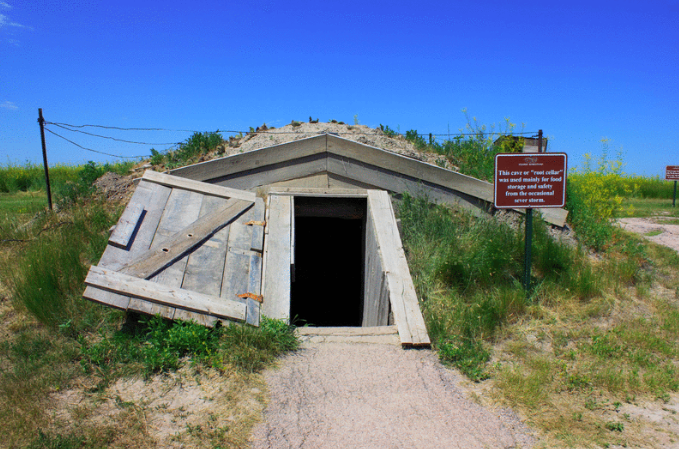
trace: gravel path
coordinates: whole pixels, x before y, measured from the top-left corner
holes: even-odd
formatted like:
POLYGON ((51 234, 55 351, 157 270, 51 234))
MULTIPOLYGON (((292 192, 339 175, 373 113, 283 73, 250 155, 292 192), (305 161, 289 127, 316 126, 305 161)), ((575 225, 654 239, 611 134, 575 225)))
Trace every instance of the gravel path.
POLYGON ((256 427, 253 436, 253 448, 466 448, 528 448, 534 443, 529 430, 511 411, 486 409, 469 400, 460 385, 461 377, 453 371, 442 367, 429 350, 404 350, 396 345, 353 343, 317 343, 305 342, 300 350, 283 358, 279 368, 266 372, 266 381, 269 386, 270 402, 265 412, 264 421, 256 427))
POLYGON ((619 225, 625 230, 639 234, 643 236, 647 239, 659 244, 673 249, 679 252, 679 225, 665 224, 663 219, 668 219, 665 217, 651 217, 647 218, 623 218, 618 220, 619 225), (655 234, 650 236, 645 234, 655 234))

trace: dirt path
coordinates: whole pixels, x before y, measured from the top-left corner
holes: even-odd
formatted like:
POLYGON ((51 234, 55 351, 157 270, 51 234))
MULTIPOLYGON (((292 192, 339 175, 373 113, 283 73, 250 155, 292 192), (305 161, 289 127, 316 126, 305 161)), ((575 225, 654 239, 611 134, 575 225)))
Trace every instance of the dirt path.
POLYGON ((648 218, 623 218, 618 220, 618 224, 625 230, 639 234, 649 240, 673 249, 679 252, 679 225, 673 224, 666 224, 662 221, 669 219, 666 217, 650 217, 648 218))
POLYGON ((264 422, 256 427, 253 436, 255 449, 270 448, 520 448, 532 447, 533 441, 529 430, 511 411, 485 409, 468 399, 459 382, 463 379, 452 370, 444 369, 430 350, 403 350, 399 345, 331 342, 319 343, 304 342, 302 349, 283 358, 279 368, 268 371, 265 376, 270 390, 270 402, 264 414, 264 422))

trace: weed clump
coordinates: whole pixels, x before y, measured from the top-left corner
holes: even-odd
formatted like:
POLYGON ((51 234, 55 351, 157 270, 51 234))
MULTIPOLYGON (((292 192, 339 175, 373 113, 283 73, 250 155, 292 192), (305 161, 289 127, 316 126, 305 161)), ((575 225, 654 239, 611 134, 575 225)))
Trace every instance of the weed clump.
POLYGON ((124 366, 137 365, 145 376, 178 369, 186 358, 190 358, 193 363, 224 370, 234 368, 247 372, 257 372, 282 353, 297 348, 298 341, 294 335, 294 328, 281 321, 264 318, 259 328, 242 325, 219 326, 211 329, 196 323, 178 320, 170 321, 157 316, 149 318, 141 318, 130 326, 124 327, 115 333, 112 338, 103 338, 95 344, 89 344, 83 340, 81 365, 86 372, 92 372, 94 368, 104 373, 104 380, 115 376, 124 366))
MULTIPOLYGON (((184 142, 180 143, 175 149, 162 153, 154 149, 151 149, 151 163, 154 165, 163 165, 171 169, 197 162, 201 157, 227 144, 226 143, 218 130, 214 132, 196 132, 184 142)), ((250 130, 253 134, 256 130, 251 127, 250 130)))

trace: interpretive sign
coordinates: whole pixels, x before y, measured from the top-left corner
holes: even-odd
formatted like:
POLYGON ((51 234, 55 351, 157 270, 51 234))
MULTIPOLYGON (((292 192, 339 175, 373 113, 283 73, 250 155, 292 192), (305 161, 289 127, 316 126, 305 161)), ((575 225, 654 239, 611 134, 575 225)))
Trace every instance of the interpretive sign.
POLYGON ((665 179, 668 180, 672 180, 674 181, 679 180, 679 166, 666 166, 666 172, 665 179))
POLYGON ((558 208, 565 206, 566 192, 567 156, 563 153, 540 153, 530 154, 502 153, 496 155, 495 162, 494 204, 496 208, 558 208))

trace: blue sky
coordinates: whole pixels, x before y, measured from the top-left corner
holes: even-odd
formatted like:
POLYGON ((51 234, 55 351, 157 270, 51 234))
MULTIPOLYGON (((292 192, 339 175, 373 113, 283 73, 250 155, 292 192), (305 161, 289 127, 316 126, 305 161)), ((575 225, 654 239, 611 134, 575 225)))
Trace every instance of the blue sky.
MULTIPOLYGON (((0 163, 41 162, 41 152, 37 113, 42 107, 47 121, 129 127, 204 130, 228 129, 243 130, 266 123, 277 127, 310 117, 352 123, 356 114, 361 124, 437 133, 455 132, 466 125, 463 107, 482 124, 503 123, 506 116, 529 132, 541 129, 550 137, 550 150, 567 152, 570 167, 581 162, 583 153, 601 154, 601 138, 609 138, 611 151, 623 149, 628 174, 662 175, 665 165, 679 165, 679 0, 622 1, 518 2, 497 1, 453 2, 349 2, 158 2, 42 0, 38 1, 0 0, 0 163)), ((54 131, 86 147, 121 156, 148 155, 151 146, 124 144, 65 131, 51 126, 54 131)), ((76 163, 113 160, 78 148, 47 133, 49 163, 76 163)), ((107 132, 111 137, 157 143, 183 141, 190 134, 177 132, 107 132)))

